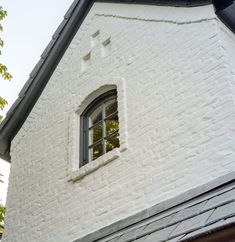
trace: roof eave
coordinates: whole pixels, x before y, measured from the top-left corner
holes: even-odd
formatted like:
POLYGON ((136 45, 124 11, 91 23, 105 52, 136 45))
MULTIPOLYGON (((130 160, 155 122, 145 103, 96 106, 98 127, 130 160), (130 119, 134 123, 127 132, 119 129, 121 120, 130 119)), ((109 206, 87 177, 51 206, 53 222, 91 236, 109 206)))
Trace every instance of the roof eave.
POLYGON ((115 3, 119 3, 138 4, 148 4, 165 6, 182 7, 193 7, 207 5, 212 3, 212 0, 107 0, 97 0, 97 2, 104 2, 115 3))

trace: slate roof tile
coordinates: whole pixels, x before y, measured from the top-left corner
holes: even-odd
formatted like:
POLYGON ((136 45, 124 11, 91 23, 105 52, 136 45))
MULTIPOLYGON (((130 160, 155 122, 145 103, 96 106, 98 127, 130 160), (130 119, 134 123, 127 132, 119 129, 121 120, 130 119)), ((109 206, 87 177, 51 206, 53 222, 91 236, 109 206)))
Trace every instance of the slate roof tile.
POLYGON ((215 210, 208 220, 207 219, 207 224, 215 223, 216 222, 222 219, 224 219, 230 217, 235 216, 235 202, 234 202, 227 204, 223 206, 221 206, 216 209, 215 210))
POLYGON ((214 208, 225 204, 230 202, 235 201, 235 189, 233 189, 217 196, 212 198, 209 200, 208 201, 205 207, 204 206, 204 210, 206 210, 214 208))
POLYGON ((235 224, 235 216, 234 216, 232 217, 231 217, 227 219, 224 220, 224 224, 226 225, 231 224, 235 224))
POLYGON ((145 238, 146 240, 149 235, 146 235, 146 236, 139 238, 136 240, 133 241, 136 242, 141 242, 145 241, 145 238))
POLYGON ((13 115, 11 114, 15 112, 13 111, 17 108, 21 101, 21 99, 17 99, 17 101, 13 104, 9 110, 8 109, 7 115, 9 116, 13 115))
POLYGON ((170 235, 174 229, 175 229, 177 225, 172 225, 172 226, 165 228, 161 230, 159 230, 149 235, 144 241, 147 242, 157 242, 166 241, 170 236, 170 235))
MULTIPOLYGON (((118 242, 119 239, 122 234, 116 234, 114 235, 112 237, 112 235, 105 238, 102 238, 94 241, 98 242, 118 242)), ((84 241, 86 241, 85 239, 84 241)))
POLYGON ((197 216, 195 216, 189 219, 187 219, 180 223, 177 227, 173 232, 171 235, 171 237, 172 237, 187 233, 194 231, 203 227, 208 219, 212 213, 214 211, 210 211, 206 212, 197 216))
POLYGON ((191 206, 176 213, 176 214, 172 219, 170 222, 170 224, 171 224, 182 221, 183 220, 190 218, 200 213, 204 207, 206 203, 206 201, 205 201, 203 202, 202 202, 198 204, 191 206))
POLYGON ((109 242, 118 242, 120 237, 118 236, 119 237, 111 238, 113 239, 106 241, 109 242))
POLYGON ((19 94, 19 98, 20 98, 24 97, 27 90, 30 86, 33 80, 33 78, 29 77, 29 78, 25 84, 24 85, 19 94))
POLYGON ((144 227, 146 227, 146 225, 143 226, 135 228, 137 229, 133 229, 130 231, 128 231, 121 236, 120 237, 118 241, 119 242, 132 241, 136 239, 140 234, 143 234, 144 227))
MULTIPOLYGON (((94 233, 89 236, 76 240, 76 242, 128 242, 132 241, 141 242, 162 242, 178 242, 189 241, 193 239, 227 227, 235 225, 235 201, 233 201, 235 188, 234 185, 234 179, 231 177, 229 181, 222 179, 224 185, 220 184, 205 192, 204 192, 189 200, 185 200, 185 193, 182 197, 183 201, 177 205, 171 205, 175 203, 170 200, 169 205, 167 201, 165 201, 161 204, 155 205, 152 212, 150 208, 132 216, 108 226, 99 231, 96 232, 97 236, 94 233), (96 240, 91 240, 90 238, 97 238, 96 240)), ((177 197, 177 201, 181 198, 177 197)))
POLYGON ((165 227, 167 227, 167 226, 169 222, 172 218, 173 217, 171 214, 170 216, 164 217, 160 219, 150 223, 144 228, 143 233, 147 234, 148 233, 152 233, 154 231, 162 229, 165 227))
POLYGON ((73 2, 65 14, 64 17, 66 19, 70 18, 70 17, 74 10, 76 6, 80 0, 74 0, 73 2))
POLYGON ((35 66, 29 76, 32 78, 34 78, 37 74, 40 69, 41 68, 44 61, 43 59, 40 59, 35 66))
POLYGON ((185 234, 181 235, 172 239, 166 241, 171 242, 176 242, 181 241, 181 239, 186 235, 183 235, 185 234))
POLYGON ((56 41, 56 39, 51 39, 51 41, 50 41, 41 55, 41 56, 42 59, 40 60, 44 61, 44 59, 48 56, 54 45, 56 41))
POLYGON ((54 39, 58 38, 58 37, 62 31, 66 24, 67 23, 67 19, 63 19, 63 20, 54 33, 52 37, 54 39))
POLYGON ((205 234, 207 234, 212 231, 217 229, 219 227, 223 225, 223 221, 219 221, 219 222, 213 224, 202 228, 198 230, 194 231, 190 233, 189 233, 180 240, 182 242, 187 241, 193 238, 199 237, 205 234))

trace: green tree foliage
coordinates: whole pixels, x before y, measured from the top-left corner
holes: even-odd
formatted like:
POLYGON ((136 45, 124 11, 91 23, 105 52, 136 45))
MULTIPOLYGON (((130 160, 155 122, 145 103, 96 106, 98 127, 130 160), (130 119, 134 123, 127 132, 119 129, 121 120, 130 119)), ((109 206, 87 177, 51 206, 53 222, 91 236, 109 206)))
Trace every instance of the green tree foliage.
MULTIPOLYGON (((0 240, 2 235, 2 234, 4 230, 4 218, 6 209, 4 205, 0 204, 0 240)), ((0 174, 0 183, 4 183, 3 182, 1 178, 3 175, 0 174)))
MULTIPOLYGON (((8 68, 3 64, 0 63, 0 75, 3 80, 8 80, 12 79, 12 75, 8 72, 8 68)), ((4 230, 4 218, 6 209, 4 205, 0 204, 0 238, 1 240, 1 236, 4 230)), ((3 30, 3 27, 1 23, 3 19, 7 16, 7 12, 0 6, 0 32, 4 31, 3 30)), ((7 101, 2 97, 0 95, 0 110, 4 110, 2 109, 7 105, 7 101)), ((4 41, 0 38, 0 55, 2 54, 1 49, 2 49, 4 45, 4 41)), ((0 183, 3 183, 2 179, 2 174, 0 174, 0 183)), ((2 119, 2 118, 1 114, 0 117, 0 123, 2 119)))
POLYGON ((0 234, 2 234, 4 230, 4 219, 6 210, 5 206, 4 206, 0 204, 0 234))
MULTIPOLYGON (((5 213, 6 209, 4 205, 0 204, 0 239, 1 239, 2 234, 4 230, 4 221, 5 213)), ((2 176, 0 173, 0 183, 4 183, 3 182, 1 178, 2 176)))
MULTIPOLYGON (((8 72, 8 68, 3 64, 0 63, 0 75, 4 80, 8 80, 12 79, 12 75, 8 72)), ((1 22, 7 15, 7 11, 5 11, 0 5, 0 32, 4 31, 3 30, 3 26, 2 26, 1 22)), ((4 110, 2 109, 7 105, 7 101, 4 98, 0 96, 0 110, 4 110)), ((1 49, 2 49, 4 45, 4 41, 0 38, 0 56, 1 54, 1 49)), ((0 114, 0 121, 2 120, 2 116, 0 114)))

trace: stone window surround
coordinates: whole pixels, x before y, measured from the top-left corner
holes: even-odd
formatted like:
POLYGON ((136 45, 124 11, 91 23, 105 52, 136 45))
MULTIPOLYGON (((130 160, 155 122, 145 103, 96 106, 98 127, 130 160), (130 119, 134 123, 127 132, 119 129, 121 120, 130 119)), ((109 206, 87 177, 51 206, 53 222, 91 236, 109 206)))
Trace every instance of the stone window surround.
POLYGON ((120 157, 122 152, 126 150, 128 146, 127 139, 126 101, 125 84, 125 79, 117 77, 119 78, 112 78, 107 80, 103 80, 101 86, 94 86, 91 92, 87 94, 83 100, 78 107, 72 113, 70 117, 69 126, 69 136, 68 165, 68 181, 74 182, 79 180, 103 166, 116 159, 120 157), (80 153, 79 155, 80 145, 79 133, 80 131, 80 118, 82 114, 88 105, 99 96, 104 93, 113 89, 117 89, 118 112, 119 118, 119 137, 120 147, 116 148, 109 152, 101 156, 95 160, 85 165, 86 166, 79 167, 80 153))

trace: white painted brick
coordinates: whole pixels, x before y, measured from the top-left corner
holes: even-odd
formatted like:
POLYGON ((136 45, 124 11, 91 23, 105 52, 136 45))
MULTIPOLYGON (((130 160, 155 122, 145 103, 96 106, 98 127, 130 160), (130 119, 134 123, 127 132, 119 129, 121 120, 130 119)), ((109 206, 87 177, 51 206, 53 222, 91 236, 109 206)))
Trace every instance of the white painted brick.
POLYGON ((22 128, 13 141, 11 150, 12 164, 7 204, 6 227, 3 242, 66 242, 71 241, 169 198, 235 170, 234 156, 235 132, 234 126, 235 112, 234 106, 235 90, 235 62, 234 55, 235 43, 234 36, 219 23, 215 16, 212 5, 194 8, 177 8, 154 6, 96 3, 92 9, 58 66, 55 72, 22 128), (120 99, 119 109, 127 115, 119 121, 123 124, 121 131, 128 133, 128 147, 119 157, 74 183, 68 181, 71 149, 75 150, 73 140, 76 123, 71 118, 84 100, 95 89, 118 77, 125 80, 125 90, 126 100, 120 99), (91 51, 90 64, 81 70, 82 58, 91 51), (104 55, 102 43, 111 37, 111 46, 104 55), (98 30, 100 31, 99 39, 91 43, 91 35, 98 30))

